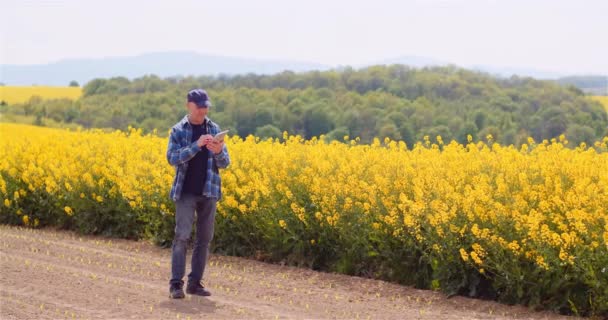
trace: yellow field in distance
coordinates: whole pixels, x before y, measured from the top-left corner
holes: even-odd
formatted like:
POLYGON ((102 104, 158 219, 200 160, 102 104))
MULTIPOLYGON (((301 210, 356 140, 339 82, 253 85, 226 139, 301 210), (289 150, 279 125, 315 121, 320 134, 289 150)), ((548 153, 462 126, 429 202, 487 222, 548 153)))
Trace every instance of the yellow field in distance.
POLYGON ((63 87, 41 86, 0 86, 0 101, 3 101, 8 104, 14 104, 27 102, 32 96, 39 96, 44 99, 53 99, 66 98, 74 100, 79 98, 82 93, 82 89, 79 87, 63 87))
POLYGON ((607 112, 608 112, 608 96, 592 96, 591 99, 598 101, 603 104, 603 105, 607 112))

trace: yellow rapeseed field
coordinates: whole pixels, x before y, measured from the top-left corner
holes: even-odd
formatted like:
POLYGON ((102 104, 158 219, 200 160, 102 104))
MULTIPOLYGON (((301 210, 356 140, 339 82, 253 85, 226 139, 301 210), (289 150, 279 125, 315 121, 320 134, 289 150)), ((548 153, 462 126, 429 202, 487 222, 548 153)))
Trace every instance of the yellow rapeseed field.
POLYGON ((52 99, 65 98, 74 100, 79 98, 82 94, 82 89, 79 87, 62 87, 40 86, 0 86, 0 100, 10 104, 22 103, 27 102, 31 97, 38 96, 44 99, 52 99))
POLYGON ((603 104, 607 112, 608 112, 608 96, 592 96, 591 99, 598 101, 603 104))
MULTIPOLYGON (((432 286, 447 289, 455 274, 470 282, 473 275, 488 278, 507 301, 547 301, 583 312, 606 312, 608 306, 608 136, 591 146, 583 145, 573 149, 564 147, 566 137, 540 142, 531 139, 519 149, 493 144, 490 135, 482 142, 444 144, 440 138, 427 138, 409 151, 403 142, 375 140, 372 145, 359 145, 357 139, 328 143, 316 138, 306 141, 299 137, 285 134, 283 141, 233 137, 226 142, 233 162, 222 173, 223 200, 218 203, 218 228, 215 241, 272 250, 293 244, 290 250, 319 258, 326 252, 390 269, 377 271, 395 278, 399 272, 416 273, 424 270, 406 270, 407 264, 400 262, 411 252, 420 252, 432 269, 432 286), (559 290, 571 290, 566 296, 559 290)), ((174 207, 168 196, 175 171, 164 158, 168 140, 133 129, 129 132, 72 131, 13 124, 0 124, 0 181, 1 221, 32 226, 55 224, 80 226, 106 215, 119 219, 140 219, 132 226, 151 225, 165 229, 165 240, 170 239, 171 227, 159 221, 171 221, 174 207)), ((343 272, 356 273, 356 263, 347 264, 343 259, 343 272)), ((161 233, 152 227, 145 232, 161 233)))

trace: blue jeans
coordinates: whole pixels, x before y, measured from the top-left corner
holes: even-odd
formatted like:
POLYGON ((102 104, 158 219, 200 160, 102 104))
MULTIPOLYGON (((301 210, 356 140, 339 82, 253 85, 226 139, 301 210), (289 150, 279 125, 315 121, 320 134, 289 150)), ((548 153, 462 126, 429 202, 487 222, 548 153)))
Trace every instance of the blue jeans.
POLYGON ((179 200, 175 202, 176 211, 175 216, 176 221, 175 234, 172 244, 172 272, 170 284, 177 283, 183 284, 183 278, 185 274, 186 257, 188 240, 190 239, 195 212, 196 212, 196 236, 191 261, 191 271, 188 277, 188 283, 197 283, 202 280, 203 275, 209 252, 209 244, 213 238, 216 207, 217 199, 200 195, 182 194, 179 200))

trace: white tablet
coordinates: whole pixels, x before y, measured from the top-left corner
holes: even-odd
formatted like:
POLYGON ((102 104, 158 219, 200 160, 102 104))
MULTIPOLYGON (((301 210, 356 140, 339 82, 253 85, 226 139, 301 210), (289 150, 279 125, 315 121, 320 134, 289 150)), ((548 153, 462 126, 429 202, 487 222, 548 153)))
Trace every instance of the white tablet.
POLYGON ((222 131, 218 133, 214 136, 214 140, 219 141, 220 141, 220 142, 224 140, 224 138, 229 130, 225 130, 223 131, 222 131))

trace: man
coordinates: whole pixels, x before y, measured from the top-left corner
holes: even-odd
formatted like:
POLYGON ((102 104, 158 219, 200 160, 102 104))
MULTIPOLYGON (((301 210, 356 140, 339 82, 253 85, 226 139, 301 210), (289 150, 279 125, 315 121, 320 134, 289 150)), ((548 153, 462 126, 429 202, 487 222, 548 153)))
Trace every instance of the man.
POLYGON ((185 270, 187 247, 196 211, 196 236, 191 261, 191 271, 188 276, 187 293, 196 295, 207 296, 211 294, 201 282, 209 252, 209 244, 213 238, 216 204, 221 198, 221 181, 218 168, 226 168, 231 161, 224 141, 215 141, 212 137, 220 131, 220 127, 206 116, 212 103, 206 91, 202 89, 195 89, 188 92, 186 106, 189 113, 180 121, 172 127, 166 155, 169 163, 176 168, 176 173, 170 194, 171 198, 175 203, 175 234, 172 244, 172 266, 170 284, 170 298, 184 298, 183 281, 185 270))

